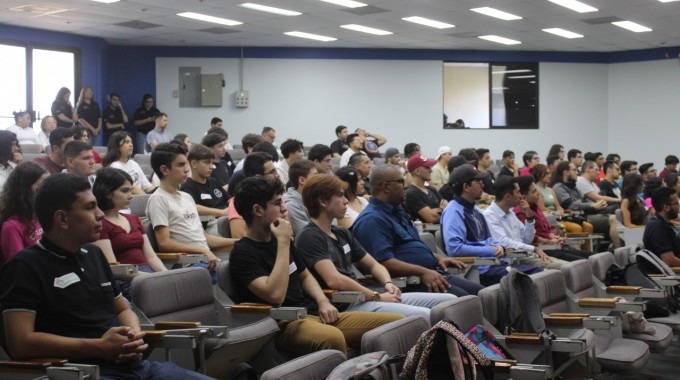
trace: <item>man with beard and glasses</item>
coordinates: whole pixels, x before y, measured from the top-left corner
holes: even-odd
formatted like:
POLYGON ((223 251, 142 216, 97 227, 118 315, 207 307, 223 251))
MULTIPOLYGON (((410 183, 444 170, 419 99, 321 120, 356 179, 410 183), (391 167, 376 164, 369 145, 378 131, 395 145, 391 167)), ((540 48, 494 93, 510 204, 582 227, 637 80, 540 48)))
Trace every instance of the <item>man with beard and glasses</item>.
POLYGON ((656 215, 652 218, 646 226, 643 237, 643 242, 646 248, 661 258, 668 266, 673 267, 680 266, 680 240, 676 234, 673 225, 671 221, 677 218, 680 204, 675 189, 671 188, 662 187, 652 192, 652 203, 656 211, 656 215))

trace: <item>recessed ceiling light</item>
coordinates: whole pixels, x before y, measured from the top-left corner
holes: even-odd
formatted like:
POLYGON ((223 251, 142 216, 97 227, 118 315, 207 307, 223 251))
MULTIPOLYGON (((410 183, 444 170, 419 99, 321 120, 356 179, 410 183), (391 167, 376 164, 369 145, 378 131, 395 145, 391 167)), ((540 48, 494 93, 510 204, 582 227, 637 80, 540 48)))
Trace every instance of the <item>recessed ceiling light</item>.
POLYGON ((652 29, 636 23, 631 21, 615 21, 617 22, 612 22, 612 24, 631 31, 636 32, 647 32, 652 31, 652 29))
POLYGON ((453 28, 455 25, 450 24, 429 19, 421 17, 415 16, 410 17, 406 17, 401 19, 403 20, 419 24, 436 28, 441 29, 453 28))
POLYGON ((525 79, 534 78, 537 76, 535 75, 525 75, 523 76, 507 76, 507 79, 525 79))
POLYGON ((206 15, 198 13, 190 12, 177 13, 178 17, 179 16, 197 20, 214 23, 229 26, 234 26, 244 24, 241 22, 227 19, 213 16, 206 15))
POLYGON ((522 19, 522 17, 502 11, 489 7, 482 7, 480 8, 474 8, 470 10, 472 11, 489 16, 497 18, 508 21, 522 19))
POLYGON ((355 8, 367 6, 367 4, 351 0, 319 0, 321 1, 334 4, 343 6, 351 8, 355 8))
POLYGON ((547 0, 553 3, 567 8, 580 13, 596 12, 598 9, 576 0, 547 0))
POLYGON ((560 28, 549 28, 545 29, 541 29, 545 32, 560 36, 569 39, 580 38, 584 37, 583 35, 576 33, 560 28))
POLYGON ((239 5, 242 7, 260 11, 276 14, 288 16, 297 16, 302 14, 302 13, 274 7, 252 3, 244 3, 239 5))
POLYGON ((308 33, 296 31, 291 31, 293 32, 286 32, 284 33, 285 35, 297 37, 309 39, 326 42, 334 41, 338 39, 336 38, 319 35, 308 33))
POLYGON ((680 0, 658 0, 663 3, 671 2, 680 1, 680 0))
POLYGON ((91 0, 93 1, 107 4, 114 3, 119 1, 121 0, 91 0))
POLYGON ((377 35, 388 35, 393 34, 392 32, 364 26, 360 25, 353 24, 350 24, 346 25, 342 25, 341 27, 343 28, 361 32, 377 35))
POLYGON ((514 45, 521 44, 521 42, 503 37, 498 36, 494 35, 486 35, 482 36, 479 36, 478 38, 493 42, 494 42, 507 45, 514 45))

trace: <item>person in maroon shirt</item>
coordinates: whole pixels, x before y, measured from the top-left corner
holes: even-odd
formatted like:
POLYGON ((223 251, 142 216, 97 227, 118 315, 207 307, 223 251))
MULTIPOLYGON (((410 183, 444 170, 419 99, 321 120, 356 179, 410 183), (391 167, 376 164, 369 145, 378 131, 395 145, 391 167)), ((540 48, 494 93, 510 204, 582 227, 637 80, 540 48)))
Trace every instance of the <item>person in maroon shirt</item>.
MULTIPOLYGON (((167 270, 152 248, 141 222, 137 216, 119 212, 128 208, 132 196, 132 178, 123 170, 112 168, 104 168, 98 174, 93 187, 93 192, 97 200, 98 207, 104 212, 105 216, 102 222, 102 228, 99 239, 94 243, 101 249, 109 263, 116 262, 123 264, 137 264, 139 272, 158 272, 167 270)), ((133 278, 118 278, 121 282, 121 289, 125 296, 129 288, 129 282, 133 278)))
POLYGON ((545 253, 552 257, 567 261, 574 261, 587 258, 589 254, 588 252, 570 248, 563 244, 565 239, 561 236, 556 235, 544 214, 539 208, 538 202, 541 195, 535 184, 532 176, 521 176, 517 178, 520 189, 521 197, 520 203, 514 207, 513 211, 523 224, 527 218, 526 212, 527 208, 531 210, 532 217, 535 219, 535 228, 534 245, 556 245, 562 247, 558 249, 544 249, 545 253))

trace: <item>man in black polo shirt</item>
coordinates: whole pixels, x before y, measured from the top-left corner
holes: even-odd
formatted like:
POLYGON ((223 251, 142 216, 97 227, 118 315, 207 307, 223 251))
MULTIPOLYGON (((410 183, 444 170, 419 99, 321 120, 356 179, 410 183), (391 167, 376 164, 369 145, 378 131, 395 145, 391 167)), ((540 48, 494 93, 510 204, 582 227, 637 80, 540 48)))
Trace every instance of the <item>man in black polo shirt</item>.
POLYGON ((142 379, 207 379, 207 377, 178 367, 172 363, 149 362, 140 358, 148 346, 144 342, 138 319, 122 296, 101 250, 91 243, 98 240, 104 215, 98 207, 87 180, 76 175, 59 173, 48 177, 38 190, 35 201, 37 217, 44 230, 43 238, 35 245, 20 252, 0 269, 0 302, 4 324, 7 348, 13 359, 24 360, 45 357, 60 357, 73 361, 100 365, 101 379, 137 378, 142 379))
POLYGON ((678 196, 675 189, 671 188, 662 187, 652 192, 652 204, 656 212, 655 216, 646 225, 643 237, 643 242, 646 248, 661 258, 668 266, 673 267, 680 266, 680 239, 678 239, 671 221, 678 217, 679 207, 679 203, 678 196))
POLYGON ((215 158, 214 152, 202 144, 194 144, 187 158, 191 168, 191 175, 181 187, 181 191, 185 192, 192 196, 196 204, 197 210, 204 229, 211 235, 218 235, 216 220, 222 216, 228 216, 226 192, 220 185, 217 179, 212 177, 213 165, 215 158))

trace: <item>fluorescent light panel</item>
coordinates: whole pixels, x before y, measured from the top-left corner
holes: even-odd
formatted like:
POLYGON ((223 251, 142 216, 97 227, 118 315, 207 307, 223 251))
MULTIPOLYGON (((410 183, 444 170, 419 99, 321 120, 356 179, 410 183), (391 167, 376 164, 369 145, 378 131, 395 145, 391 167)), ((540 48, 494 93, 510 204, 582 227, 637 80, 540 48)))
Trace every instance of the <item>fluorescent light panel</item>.
POLYGON ((515 69, 513 70, 505 70, 493 71, 492 74, 508 74, 525 73, 532 72, 532 70, 528 69, 515 69))
POLYGON ((348 24, 346 25, 341 25, 342 28, 353 30, 370 34, 379 35, 389 35, 394 33, 387 31, 373 28, 355 24, 348 24))
POLYGON ((334 4, 351 8, 355 8, 367 6, 367 4, 366 4, 351 0, 319 0, 321 1, 334 4))
POLYGON ((583 38, 584 36, 580 34, 576 33, 560 28, 549 28, 545 29, 541 29, 545 32, 560 36, 566 38, 570 39, 579 38, 583 38))
POLYGON ((665 3, 671 2, 680 1, 680 0, 659 0, 660 2, 665 3))
POLYGON ((489 7, 482 7, 480 8, 474 8, 470 10, 472 11, 489 16, 497 18, 508 21, 522 19, 522 17, 502 11, 489 7))
POLYGON ((631 31, 636 32, 647 32, 652 31, 652 29, 636 23, 631 21, 615 21, 617 22, 612 22, 612 24, 631 31))
POLYGON ((479 36, 478 38, 493 42, 494 42, 507 45, 514 45, 521 44, 521 42, 503 37, 498 36, 494 35, 482 35, 484 36, 479 36))
POLYGON ((525 75, 523 76, 507 76, 507 79, 525 79, 534 78, 537 76, 533 75, 525 75))
POLYGON ((410 17, 406 17, 401 19, 403 20, 439 29, 443 29, 452 28, 456 26, 451 24, 450 24, 425 18, 417 16, 410 17))
POLYGON ((547 0, 553 3, 567 8, 580 13, 596 12, 598 9, 576 0, 547 0))
POLYGON ((259 11, 276 14, 287 16, 297 16, 302 14, 302 13, 294 11, 263 5, 252 3, 244 3, 239 6, 246 8, 259 11))
POLYGON ((91 0, 93 1, 107 4, 114 3, 119 1, 121 0, 91 0))
POLYGON ((290 36, 309 39, 325 42, 328 42, 337 40, 337 38, 330 37, 319 35, 308 33, 296 31, 291 31, 293 32, 286 32, 283 34, 290 36))
POLYGON ((213 16, 206 15, 198 13, 190 12, 177 13, 178 17, 179 16, 197 20, 214 23, 229 26, 234 26, 244 24, 241 22, 227 19, 213 16))

